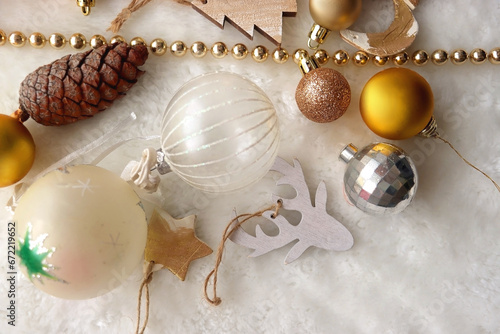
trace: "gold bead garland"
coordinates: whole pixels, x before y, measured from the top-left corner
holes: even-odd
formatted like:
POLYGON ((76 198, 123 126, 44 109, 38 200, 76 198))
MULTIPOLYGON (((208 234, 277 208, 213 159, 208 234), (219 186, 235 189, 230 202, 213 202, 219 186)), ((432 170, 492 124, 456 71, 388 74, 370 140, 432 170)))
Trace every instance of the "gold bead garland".
MULTIPOLYGON (((363 51, 356 51, 351 57, 346 50, 337 50, 330 56, 326 50, 320 49, 316 50, 313 56, 319 65, 325 65, 331 60, 335 66, 345 66, 350 62, 359 67, 365 67, 371 60, 374 65, 380 67, 384 66, 390 62, 397 66, 404 66, 411 62, 417 66, 423 66, 429 63, 429 59, 434 65, 440 66, 444 65, 449 61, 455 65, 462 65, 468 61, 477 65, 484 64, 488 60, 490 64, 500 65, 500 46, 487 53, 484 49, 476 48, 469 53, 462 49, 457 49, 449 53, 445 50, 439 49, 434 51, 430 54, 424 50, 415 50, 411 56, 405 51, 389 57, 383 57, 370 55, 363 51)), ((194 58, 203 58, 209 51, 215 59, 221 59, 231 53, 232 57, 238 60, 245 59, 249 53, 252 59, 258 63, 265 62, 269 57, 277 64, 287 63, 290 55, 286 49, 279 47, 271 52, 264 46, 259 45, 250 50, 245 44, 237 43, 230 49, 222 42, 216 42, 210 47, 199 41, 193 43, 190 47, 181 41, 175 41, 169 46, 162 38, 154 38, 149 45, 140 37, 134 37, 130 42, 131 46, 140 44, 148 46, 152 54, 159 56, 165 55, 168 51, 176 57, 182 57, 189 51, 194 58)), ((67 38, 59 33, 53 33, 47 39, 41 32, 35 32, 28 36, 19 31, 14 31, 8 35, 0 29, 0 47, 8 42, 13 46, 19 48, 25 46, 27 41, 33 48, 42 49, 47 43, 55 49, 63 49, 68 43, 74 50, 84 50, 89 44, 92 49, 108 43, 103 35, 94 35, 88 42, 84 34, 76 33, 67 38)), ((307 51, 303 49, 298 49, 291 55, 295 62, 307 51)), ((112 44, 126 41, 124 37, 118 35, 113 37, 108 41, 112 44)))

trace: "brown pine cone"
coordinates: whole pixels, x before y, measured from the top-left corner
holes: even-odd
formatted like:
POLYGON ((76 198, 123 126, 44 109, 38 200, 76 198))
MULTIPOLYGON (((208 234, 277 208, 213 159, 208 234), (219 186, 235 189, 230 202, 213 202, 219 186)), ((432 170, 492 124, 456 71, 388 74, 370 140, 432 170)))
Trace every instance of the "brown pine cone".
POLYGON ((114 100, 122 96, 137 82, 137 78, 144 73, 136 67, 143 65, 147 59, 148 55, 147 46, 139 45, 130 48, 125 42, 120 44, 106 45, 88 51, 66 56, 47 65, 41 67, 28 75, 21 84, 19 98, 21 118, 26 118, 30 116, 36 121, 44 125, 62 125, 72 123, 82 119, 86 119, 108 108, 114 100))

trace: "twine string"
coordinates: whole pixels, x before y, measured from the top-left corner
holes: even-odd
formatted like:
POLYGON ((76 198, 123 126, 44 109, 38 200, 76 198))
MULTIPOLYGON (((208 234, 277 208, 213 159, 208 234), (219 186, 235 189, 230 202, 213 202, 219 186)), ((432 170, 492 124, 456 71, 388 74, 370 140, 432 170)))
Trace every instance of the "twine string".
POLYGON ((213 269, 207 276, 204 283, 204 295, 206 300, 212 305, 217 306, 222 302, 221 298, 217 296, 217 286, 218 270, 220 265, 221 265, 224 249, 225 244, 228 238, 244 223, 252 218, 262 216, 265 211, 274 210, 273 217, 274 219, 278 214, 279 210, 282 206, 282 201, 278 199, 277 203, 270 206, 252 214, 241 214, 232 219, 227 225, 222 235, 222 238, 220 242, 217 250, 216 261, 213 269), (208 287, 210 280, 213 276, 213 297, 211 298, 208 294, 208 287), (240 221, 241 218, 245 218, 243 219, 240 221))
POLYGON ((438 134, 436 134, 432 137, 434 137, 449 145, 452 150, 468 165, 474 169, 482 174, 491 181, 499 192, 500 192, 500 188, 499 184, 492 179, 489 175, 477 167, 462 156, 460 152, 447 140, 442 137, 438 134))
POLYGON ((149 316, 150 295, 149 290, 149 284, 152 280, 153 274, 154 261, 150 261, 146 267, 144 271, 144 275, 139 290, 138 300, 137 315, 137 324, 135 334, 143 334, 146 328, 148 322, 149 316), (143 289, 145 290, 145 297, 146 301, 145 312, 145 317, 144 322, 141 328, 139 329, 141 317, 141 301, 142 297, 143 289))
MULTIPOLYGON (((124 23, 129 19, 132 13, 147 5, 152 0, 132 0, 128 6, 122 9, 122 10, 112 22, 110 26, 106 31, 111 31, 116 34, 121 28, 124 23)), ((174 0, 175 2, 186 5, 191 5, 190 1, 184 0, 174 0)))

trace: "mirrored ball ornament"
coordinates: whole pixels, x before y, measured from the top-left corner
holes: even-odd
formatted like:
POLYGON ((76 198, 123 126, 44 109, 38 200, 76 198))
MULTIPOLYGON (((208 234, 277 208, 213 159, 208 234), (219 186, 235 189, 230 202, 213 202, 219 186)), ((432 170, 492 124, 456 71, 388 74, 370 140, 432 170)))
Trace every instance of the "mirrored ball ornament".
POLYGON ((19 267, 38 289, 57 297, 68 299, 88 299, 107 293, 122 283, 140 264, 146 243, 147 227, 146 217, 140 200, 131 187, 117 175, 105 169, 89 165, 80 165, 53 171, 35 181, 22 196, 15 211, 14 219, 18 238, 16 254, 18 258, 19 267))
POLYGON ((352 144, 347 145, 341 153, 339 158, 347 164, 344 176, 344 191, 350 202, 358 208, 367 213, 375 215, 399 213, 409 205, 416 193, 418 180, 416 168, 412 160, 400 147, 387 143, 373 143, 359 150, 352 144))
POLYGON ((191 186, 207 192, 225 192, 238 190, 256 182, 264 176, 272 165, 276 156, 279 142, 279 131, 278 120, 274 106, 264 91, 248 79, 236 74, 224 72, 215 72, 197 77, 186 83, 173 97, 167 107, 161 124, 161 145, 165 160, 173 171, 191 186))

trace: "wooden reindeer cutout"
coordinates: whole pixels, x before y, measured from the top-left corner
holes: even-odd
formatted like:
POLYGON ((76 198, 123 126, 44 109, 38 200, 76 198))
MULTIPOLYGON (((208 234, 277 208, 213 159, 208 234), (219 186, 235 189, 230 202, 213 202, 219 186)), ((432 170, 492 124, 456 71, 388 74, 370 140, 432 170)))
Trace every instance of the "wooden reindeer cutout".
MULTIPOLYGON (((279 214, 274 217, 275 211, 268 210, 261 215, 275 224, 279 229, 279 234, 275 236, 270 236, 264 233, 260 225, 256 226, 255 237, 247 233, 240 227, 234 230, 229 239, 238 244, 256 250, 249 256, 254 257, 265 254, 272 250, 280 248, 298 239, 285 258, 286 265, 300 257, 307 248, 313 246, 329 250, 342 251, 350 249, 353 245, 353 238, 350 232, 338 221, 327 213, 326 208, 327 195, 326 186, 323 181, 319 184, 316 193, 314 207, 311 201, 308 187, 299 161, 294 158, 293 166, 277 156, 275 163, 270 170, 276 171, 284 175, 277 181, 277 185, 289 184, 298 192, 296 197, 288 199, 273 195, 274 202, 281 201, 283 209, 299 211, 302 216, 300 223, 295 226, 289 223, 286 218, 279 214)), ((236 219, 234 225, 239 224, 236 219)))

